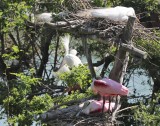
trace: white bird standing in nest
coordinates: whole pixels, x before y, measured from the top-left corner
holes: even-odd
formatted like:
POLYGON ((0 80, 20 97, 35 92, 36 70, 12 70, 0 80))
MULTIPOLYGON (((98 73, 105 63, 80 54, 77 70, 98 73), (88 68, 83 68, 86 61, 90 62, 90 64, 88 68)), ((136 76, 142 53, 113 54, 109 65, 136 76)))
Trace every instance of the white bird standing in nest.
POLYGON ((57 15, 55 13, 51 13, 45 12, 46 13, 34 14, 26 14, 31 17, 31 21, 34 23, 41 23, 44 22, 42 23, 47 22, 51 22, 53 19, 53 15, 57 15))
POLYGON ((64 18, 69 15, 65 12, 61 12, 57 14, 55 13, 47 12, 43 12, 45 13, 35 14, 31 14, 32 20, 32 22, 39 23, 41 22, 42 23, 48 22, 46 23, 54 21, 54 18, 55 16, 60 18, 64 18))
POLYGON ((77 16, 89 18, 89 17, 100 18, 104 18, 108 19, 112 21, 121 22, 127 22, 130 15, 131 16, 136 17, 135 10, 131 7, 115 6, 117 7, 106 8, 94 9, 90 9, 78 12, 77 15, 77 16))
POLYGON ((64 46, 65 50, 65 55, 63 60, 60 66, 61 69, 66 63, 70 68, 71 68, 75 66, 76 67, 80 66, 78 65, 83 65, 80 59, 78 59, 80 58, 76 56, 77 52, 75 49, 72 49, 69 54, 69 48, 70 36, 71 35, 67 34, 63 37, 61 37, 61 41, 64 46))

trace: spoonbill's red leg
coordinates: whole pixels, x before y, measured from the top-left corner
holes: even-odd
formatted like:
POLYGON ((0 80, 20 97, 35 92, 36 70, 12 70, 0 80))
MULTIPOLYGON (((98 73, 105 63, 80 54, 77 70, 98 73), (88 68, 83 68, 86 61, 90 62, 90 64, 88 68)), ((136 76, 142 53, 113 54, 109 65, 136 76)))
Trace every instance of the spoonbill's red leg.
POLYGON ((103 101, 102 112, 103 114, 104 110, 105 100, 106 100, 105 96, 103 96, 103 101))
POLYGON ((110 111, 111 101, 111 96, 108 96, 109 100, 109 104, 108 113, 112 112, 110 111))

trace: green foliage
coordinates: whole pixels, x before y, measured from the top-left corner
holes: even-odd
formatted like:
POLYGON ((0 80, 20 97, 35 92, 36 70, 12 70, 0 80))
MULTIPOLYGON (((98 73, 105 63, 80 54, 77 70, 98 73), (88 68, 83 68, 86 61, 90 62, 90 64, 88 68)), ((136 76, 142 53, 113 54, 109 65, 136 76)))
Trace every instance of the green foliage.
POLYGON ((18 47, 19 46, 14 46, 16 45, 12 46, 12 48, 13 52, 18 53, 20 51, 18 47))
POLYGON ((13 124, 17 123, 20 125, 31 125, 34 119, 34 115, 40 114, 47 110, 51 107, 52 103, 52 98, 47 94, 38 95, 36 96, 33 91, 36 87, 36 86, 40 85, 40 79, 38 78, 34 78, 32 74, 33 74, 33 70, 30 71, 30 76, 25 75, 22 73, 12 73, 17 76, 18 79, 13 82, 13 87, 10 87, 9 90, 8 97, 7 95, 5 99, 3 99, 3 105, 5 109, 6 113, 10 113, 11 115, 8 119, 9 124, 13 124))
POLYGON ((149 56, 155 56, 159 57, 160 55, 159 51, 160 53, 159 49, 160 51, 160 46, 159 42, 155 42, 153 39, 153 41, 149 40, 140 40, 136 42, 138 43, 136 44, 138 44, 143 47, 144 47, 147 52, 148 52, 149 56))
POLYGON ((25 14, 27 13, 27 9, 29 9, 29 6, 26 5, 26 1, 25 3, 24 1, 19 3, 13 2, 14 3, 7 2, 3 3, 5 4, 5 8, 4 6, 3 11, 0 11, 0 20, 2 24, 3 22, 3 28, 2 30, 4 33, 14 31, 15 28, 20 27, 24 27, 24 21, 29 17, 25 14))
MULTIPOLYGON (((92 90, 89 88, 85 91, 86 92, 80 93, 80 91, 76 90, 78 91, 71 91, 73 92, 69 95, 62 95, 55 98, 53 98, 53 103, 60 104, 61 104, 74 100, 76 100, 74 101, 82 99, 87 98, 94 95, 92 90)), ((63 108, 68 106, 65 105, 61 107, 63 107, 63 108)), ((77 104, 76 101, 75 104, 77 104)), ((71 104, 73 104, 72 102, 71 104)))
MULTIPOLYGON (((159 67, 155 67, 158 66, 159 66, 160 62, 160 46, 159 41, 151 40, 144 40, 141 39, 136 41, 137 46, 140 46, 144 48, 148 54, 148 56, 149 60, 144 61, 141 66, 143 67, 141 68, 149 69, 147 70, 152 69, 153 69, 154 66, 158 74, 158 71, 160 71, 159 67)), ((160 32, 157 31, 157 32, 154 33, 157 34, 158 37, 160 32)))
MULTIPOLYGON (((66 86, 70 88, 74 87, 75 85, 79 85, 83 91, 83 93, 78 90, 74 91, 72 91, 70 95, 62 96, 60 96, 56 98, 54 98, 54 102, 59 103, 57 104, 62 104, 62 103, 71 101, 72 100, 76 100, 88 97, 93 95, 93 93, 91 89, 89 87, 92 81, 91 82, 91 77, 88 67, 84 65, 81 65, 77 67, 73 67, 71 71, 70 72, 66 72, 59 75, 59 78, 66 83, 66 86)), ((65 107, 67 106, 62 106, 65 107)))
POLYGON ((93 2, 96 6, 101 7, 104 5, 104 0, 94 0, 93 2))
POLYGON ((159 119, 160 115, 159 110, 160 110, 159 101, 160 97, 160 93, 157 93, 156 96, 156 98, 151 101, 149 101, 149 103, 147 105, 143 103, 141 103, 139 107, 135 110, 134 115, 135 120, 146 126, 156 126, 160 125, 160 117, 159 119))
POLYGON ((3 57, 7 60, 9 60, 18 59, 19 57, 17 54, 20 52, 22 52, 22 50, 20 50, 18 46, 13 45, 12 48, 12 52, 8 53, 9 54, 6 53, 1 56, 3 57))
POLYGON ((88 86, 92 81, 91 82, 91 77, 89 69, 88 70, 87 66, 83 65, 81 65, 77 67, 73 67, 71 71, 72 72, 69 72, 63 73, 59 75, 59 78, 64 81, 67 85, 69 87, 71 87, 77 84, 80 85, 81 88, 86 90, 88 87, 88 86))

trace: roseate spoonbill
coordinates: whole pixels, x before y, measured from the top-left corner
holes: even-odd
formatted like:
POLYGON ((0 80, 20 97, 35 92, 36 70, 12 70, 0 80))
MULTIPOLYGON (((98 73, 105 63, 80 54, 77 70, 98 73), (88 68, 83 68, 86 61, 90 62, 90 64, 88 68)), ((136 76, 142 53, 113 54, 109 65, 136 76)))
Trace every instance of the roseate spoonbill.
POLYGON ((77 52, 75 49, 72 49, 69 54, 69 46, 70 38, 69 34, 67 34, 63 37, 61 37, 62 44, 64 45, 65 51, 65 55, 60 67, 60 68, 65 64, 66 64, 70 67, 72 68, 72 67, 76 66, 76 67, 80 65, 82 65, 82 63, 80 59, 78 59, 80 58, 76 56, 77 52))
POLYGON ((107 8, 95 9, 91 9, 83 11, 80 11, 77 15, 81 17, 87 17, 102 18, 106 18, 113 21, 125 22, 128 21, 128 17, 131 16, 132 16, 136 17, 135 12, 135 10, 131 7, 115 6, 117 7, 107 8))
POLYGON ((98 93, 102 96, 115 95, 127 95, 128 93, 128 88, 117 82, 111 79, 107 78, 104 78, 100 80, 94 80, 91 86, 91 87, 93 90, 94 91, 98 93))
MULTIPOLYGON (((102 112, 103 101, 101 99, 100 101, 94 100, 89 100, 79 105, 79 107, 81 107, 82 108, 80 112, 81 112, 88 115, 89 114, 98 113, 102 112)), ((109 101, 106 101, 104 105, 104 112, 111 111, 114 109, 115 105, 116 104, 112 102, 109 108, 109 101)))
POLYGON ((128 88, 117 82, 111 79, 107 78, 102 78, 104 79, 97 80, 93 80, 93 83, 91 85, 92 90, 96 93, 101 94, 99 95, 103 96, 103 103, 104 101, 102 111, 103 112, 105 100, 105 96, 109 96, 109 100, 110 98, 110 96, 124 95, 124 96, 128 94, 128 88))

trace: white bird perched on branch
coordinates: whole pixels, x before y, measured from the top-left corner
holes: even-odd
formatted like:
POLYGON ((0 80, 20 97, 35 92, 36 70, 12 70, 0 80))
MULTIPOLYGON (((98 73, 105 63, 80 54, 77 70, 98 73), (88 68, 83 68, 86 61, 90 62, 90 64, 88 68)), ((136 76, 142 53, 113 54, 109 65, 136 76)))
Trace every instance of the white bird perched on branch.
POLYGON ((34 22, 51 22, 53 18, 52 15, 55 15, 55 13, 43 13, 35 15, 35 18, 34 22))
POLYGON ((32 22, 43 22, 43 23, 45 22, 49 22, 54 21, 54 16, 61 18, 65 18, 67 15, 67 13, 63 12, 57 13, 59 14, 53 13, 44 12, 44 13, 37 14, 33 15, 35 14, 31 14, 32 20, 32 22))
POLYGON ((82 65, 82 63, 80 59, 78 59, 80 58, 76 56, 77 52, 75 49, 72 49, 69 54, 69 48, 70 36, 71 35, 67 34, 63 37, 61 37, 61 41, 64 46, 65 50, 65 55, 60 67, 60 68, 64 66, 66 63, 70 68, 71 66, 71 68, 75 66, 75 67, 79 67, 77 66, 82 65))
POLYGON ((102 18, 106 18, 113 21, 123 22, 127 22, 130 15, 131 16, 136 17, 135 10, 131 7, 116 6, 116 7, 107 8, 95 9, 91 9, 79 12, 78 15, 78 16, 83 17, 87 17, 102 18))

